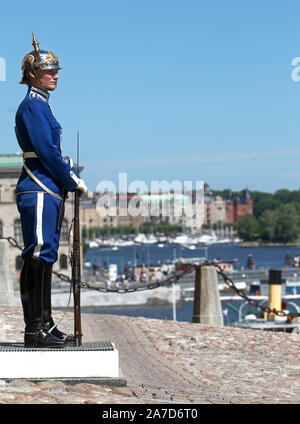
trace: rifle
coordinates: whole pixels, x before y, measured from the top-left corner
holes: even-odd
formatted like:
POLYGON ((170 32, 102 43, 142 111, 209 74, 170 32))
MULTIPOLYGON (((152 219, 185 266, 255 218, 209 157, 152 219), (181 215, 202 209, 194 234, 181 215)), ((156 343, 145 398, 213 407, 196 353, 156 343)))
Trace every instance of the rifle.
MULTIPOLYGON (((72 282, 73 286, 74 308, 74 326, 75 346, 81 346, 82 342, 81 322, 80 303, 80 295, 81 273, 81 266, 80 243, 80 221, 79 217, 80 203, 80 190, 76 189, 75 192, 74 210, 73 229, 73 241, 72 264, 72 282)), ((77 171, 79 176, 79 132, 77 132, 77 171)))

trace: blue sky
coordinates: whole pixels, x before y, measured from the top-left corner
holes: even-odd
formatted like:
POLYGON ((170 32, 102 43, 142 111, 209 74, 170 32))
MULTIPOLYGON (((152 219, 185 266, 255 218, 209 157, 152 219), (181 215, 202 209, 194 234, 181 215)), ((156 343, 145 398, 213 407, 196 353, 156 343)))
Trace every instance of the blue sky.
POLYGON ((51 94, 50 103, 56 117, 63 129, 63 153, 76 158, 76 132, 80 130, 80 160, 85 169, 82 174, 90 190, 94 190, 101 180, 112 180, 117 186, 119 172, 128 172, 128 181, 141 180, 150 185, 151 180, 205 181, 213 188, 239 190, 247 187, 251 190, 273 192, 282 188, 292 190, 300 188, 300 83, 292 80, 292 59, 300 56, 300 2, 295 0, 209 0, 105 0, 30 2, 18 0, 1 4, 0 55, 6 61, 6 81, 0 81, 0 153, 14 153, 20 151, 14 136, 14 116, 18 106, 25 94, 25 86, 19 85, 21 60, 32 48, 31 32, 34 31, 41 48, 49 49, 58 55, 62 68, 58 89, 51 94))

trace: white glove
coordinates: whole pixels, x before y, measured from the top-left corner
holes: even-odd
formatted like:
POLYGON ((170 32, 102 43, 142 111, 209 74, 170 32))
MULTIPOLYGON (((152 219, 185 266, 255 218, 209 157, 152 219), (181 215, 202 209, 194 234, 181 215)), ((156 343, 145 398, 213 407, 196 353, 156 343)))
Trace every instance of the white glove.
POLYGON ((84 193, 85 193, 89 190, 88 189, 83 179, 79 179, 79 182, 76 188, 77 189, 83 192, 84 193))

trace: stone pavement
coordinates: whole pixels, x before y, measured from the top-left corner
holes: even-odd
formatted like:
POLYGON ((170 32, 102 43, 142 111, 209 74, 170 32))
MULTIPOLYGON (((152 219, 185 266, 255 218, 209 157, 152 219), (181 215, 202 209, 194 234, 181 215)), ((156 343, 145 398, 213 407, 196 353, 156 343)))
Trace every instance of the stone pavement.
MULTIPOLYGON (((119 352, 120 366, 127 382, 127 387, 103 387, 92 382, 86 383, 69 384, 60 380, 47 380, 38 382, 23 380, 0 381, 0 403, 25 404, 199 404, 271 404, 300 403, 300 335, 296 333, 279 333, 229 327, 210 327, 206 325, 112 315, 82 314, 83 341, 99 341, 108 340, 114 343, 119 352)), ((23 321, 21 308, 12 307, 0 307, 0 341, 18 342, 23 340, 23 321)), ((59 327, 68 332, 73 331, 73 313, 69 311, 59 327)), ((60 319, 62 311, 55 311, 55 320, 60 319)))

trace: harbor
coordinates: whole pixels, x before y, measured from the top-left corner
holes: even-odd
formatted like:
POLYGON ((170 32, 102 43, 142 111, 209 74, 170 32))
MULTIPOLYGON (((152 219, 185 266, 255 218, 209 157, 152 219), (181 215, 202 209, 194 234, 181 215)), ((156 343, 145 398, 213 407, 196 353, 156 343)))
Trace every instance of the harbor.
MULTIPOLYGON (((137 317, 143 317, 191 322, 194 295, 195 277, 195 272, 188 273, 176 283, 151 289, 139 290, 154 282, 161 282, 175 271, 179 265, 200 264, 207 260, 224 265, 224 271, 234 283, 237 288, 244 291, 249 297, 262 305, 268 305, 268 273, 270 268, 280 269, 282 273, 282 300, 284 308, 295 314, 300 311, 300 269, 292 264, 286 264, 287 254, 293 259, 299 255, 300 246, 260 247, 241 247, 239 242, 198 245, 191 251, 180 243, 170 243, 165 240, 162 248, 161 241, 149 244, 144 243, 120 246, 117 251, 114 246, 98 247, 88 249, 85 256, 85 266, 84 281, 89 281, 92 288, 82 289, 82 303, 83 311, 95 314, 113 314, 137 317), (121 271, 121 267, 131 269, 133 265, 138 269, 136 281, 127 280, 121 271), (163 271, 152 278, 144 278, 140 271, 154 270, 156 268, 163 271), (115 272, 111 281, 108 273, 102 272, 113 264, 115 272), (253 258, 253 267, 248 265, 249 255, 253 258), (104 292, 106 288, 115 289, 115 292, 104 292), (225 271, 228 264, 230 272, 225 271)), ((219 276, 220 299, 223 313, 224 325, 230 326, 242 320, 248 315, 258 314, 258 310, 236 294, 219 276)), ((60 283, 60 288, 53 293, 55 307, 63 307, 67 304, 69 294, 65 283, 60 283)))

